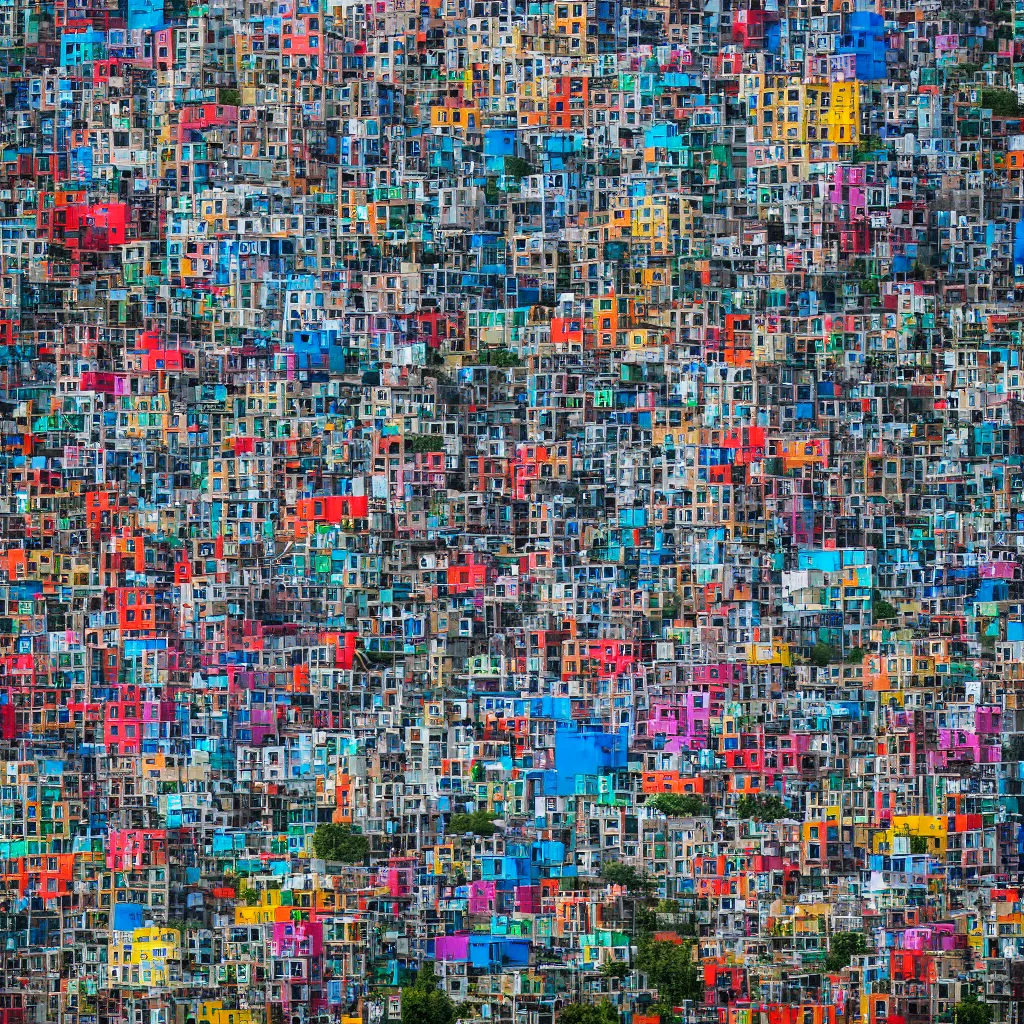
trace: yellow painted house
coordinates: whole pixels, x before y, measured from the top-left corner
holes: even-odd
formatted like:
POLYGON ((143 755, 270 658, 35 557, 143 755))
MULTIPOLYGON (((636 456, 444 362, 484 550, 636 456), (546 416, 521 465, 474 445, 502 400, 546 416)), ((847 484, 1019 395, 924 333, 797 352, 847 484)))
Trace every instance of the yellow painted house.
POLYGON ((456 131, 477 131, 481 125, 479 108, 473 105, 457 106, 437 105, 431 107, 431 127, 437 129, 451 128, 456 131))
POLYGON ((792 665, 792 654, 789 644, 781 641, 771 641, 767 642, 757 642, 748 644, 747 663, 754 665, 765 665, 774 664, 786 666, 792 665))
POLYGON ((235 925, 245 925, 271 923, 277 920, 276 914, 282 905, 281 890, 273 889, 268 889, 259 891, 260 903, 254 906, 235 906, 235 925))
POLYGON ((827 110, 822 113, 822 123, 828 130, 828 140, 842 146, 855 146, 859 140, 858 134, 860 113, 859 108, 859 82, 832 82, 829 90, 830 102, 827 110))
POLYGON ((130 983, 155 986, 167 986, 171 980, 169 965, 171 961, 177 962, 181 959, 180 944, 180 936, 177 930, 163 926, 154 926, 134 929, 130 956, 131 972, 130 983))
POLYGON ((895 815, 889 829, 877 833, 873 838, 873 852, 880 853, 884 845, 892 851, 895 836, 911 835, 911 837, 924 838, 928 844, 927 853, 944 858, 947 845, 947 817, 936 815, 895 815))
POLYGON ((667 199, 663 197, 641 197, 633 202, 631 227, 632 237, 637 240, 649 243, 653 254, 662 254, 666 252, 669 240, 667 199))
POLYGON ((224 1006, 223 1001, 218 1000, 200 1002, 198 1024, 258 1024, 258 1020, 250 1010, 232 1009, 224 1006))
POLYGON ((460 871, 465 873, 467 866, 462 857, 462 847, 460 843, 457 851, 455 842, 449 842, 431 847, 427 849, 428 864, 430 872, 436 875, 450 875, 460 871))

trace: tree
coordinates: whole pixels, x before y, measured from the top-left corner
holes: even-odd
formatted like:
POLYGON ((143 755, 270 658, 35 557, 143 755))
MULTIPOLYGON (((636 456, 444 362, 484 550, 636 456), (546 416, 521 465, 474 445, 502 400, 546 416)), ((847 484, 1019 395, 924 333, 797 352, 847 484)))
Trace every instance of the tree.
POLYGON ((646 939, 641 939, 638 950, 637 969, 646 975, 650 986, 657 989, 660 1003, 666 1003, 671 1006, 679 1005, 683 1000, 702 1001, 704 990, 702 973, 692 958, 693 942, 685 941, 679 943, 646 939))
POLYGON ((471 834, 483 837, 493 836, 496 830, 493 821, 498 817, 495 813, 485 810, 478 810, 470 813, 456 813, 451 815, 446 831, 453 834, 471 834))
POLYGON ((811 652, 810 659, 811 663, 818 667, 824 667, 836 660, 837 655, 834 647, 827 643, 823 643, 819 642, 814 645, 811 652))
POLYGON ((621 980, 625 978, 630 972, 631 968, 627 962, 619 960, 607 960, 602 964, 600 972, 603 977, 614 978, 621 980))
POLYGON ((481 350, 479 354, 479 359, 482 364, 492 365, 498 367, 515 367, 523 365, 520 357, 513 352, 507 349, 494 349, 490 350, 481 350))
POLYGON ((832 936, 829 945, 829 951, 825 961, 825 970, 831 973, 836 973, 849 965, 853 956, 861 955, 867 952, 867 944, 864 934, 857 932, 838 932, 832 936))
POLYGON ((652 887, 651 879, 645 875, 641 875, 635 868, 617 861, 608 861, 601 865, 600 876, 603 880, 609 883, 626 887, 627 889, 649 891, 652 887))
POLYGON ((402 988, 402 1024, 454 1024, 456 1013, 455 1005, 446 993, 439 989, 433 969, 433 962, 427 961, 420 968, 413 986, 402 988))
POLYGON ((659 927, 657 908, 649 903, 646 892, 643 896, 644 902, 633 899, 634 909, 632 916, 632 928, 629 933, 635 942, 654 933, 659 927))
POLYGON ((527 161, 517 156, 505 156, 504 161, 504 172, 507 177, 514 178, 520 180, 525 177, 536 173, 536 169, 527 161))
POLYGON ((969 991, 964 995, 963 999, 953 1007, 953 1024, 991 1024, 994 1014, 992 1006, 979 1000, 975 993, 969 991))
POLYGON ((671 817, 710 816, 712 810, 700 797, 694 794, 659 793, 647 800, 646 805, 661 813, 671 817))
POLYGON ((926 837, 922 836, 910 836, 910 848, 911 854, 919 855, 928 853, 928 841, 926 837))
POLYGON ((557 1024, 618 1024, 619 1018, 619 1013, 611 1003, 605 1001, 598 1004, 589 1004, 573 1003, 566 1006, 559 1012, 556 1018, 557 1024))
POLYGON ((332 823, 326 823, 318 826, 313 835, 312 842, 314 853, 319 858, 330 861, 338 861, 350 864, 360 863, 364 861, 369 852, 369 843, 365 836, 354 832, 348 826, 332 823))
POLYGON ((766 794, 757 794, 741 797, 737 804, 737 815, 742 819, 753 819, 761 821, 772 822, 788 815, 789 811, 786 805, 778 796, 766 794))
POLYGON ((980 105, 981 109, 990 109, 995 116, 1012 117, 1020 116, 1020 108, 1017 98, 1016 93, 1010 90, 994 88, 986 88, 981 90, 980 105))
POLYGON ((242 887, 238 893, 238 897, 245 902, 246 905, 251 907, 259 905, 261 901, 260 892, 248 887, 242 887))
POLYGON ((874 594, 872 602, 872 613, 873 619, 878 621, 896 618, 898 614, 898 609, 893 605, 876 594, 874 594))

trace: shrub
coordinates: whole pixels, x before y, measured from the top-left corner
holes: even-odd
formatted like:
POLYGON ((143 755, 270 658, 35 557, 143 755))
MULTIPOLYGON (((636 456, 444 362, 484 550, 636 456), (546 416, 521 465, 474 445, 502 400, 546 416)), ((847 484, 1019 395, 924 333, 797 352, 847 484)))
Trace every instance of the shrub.
POLYGON ((407 452, 418 453, 444 451, 444 440, 440 435, 424 434, 411 434, 404 437, 405 448, 407 452))

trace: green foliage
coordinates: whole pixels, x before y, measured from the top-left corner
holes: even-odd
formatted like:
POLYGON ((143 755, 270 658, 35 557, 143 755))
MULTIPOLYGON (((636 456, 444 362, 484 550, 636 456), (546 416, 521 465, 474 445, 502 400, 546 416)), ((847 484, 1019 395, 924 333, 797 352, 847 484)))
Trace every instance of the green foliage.
POLYGON ((245 887, 239 891, 238 896, 247 906, 251 907, 259 905, 261 898, 259 892, 251 888, 245 887))
POLYGON ((845 659, 846 663, 857 665, 861 664, 864 660, 867 654, 867 650, 864 648, 853 648, 847 652, 845 659))
POLYGON ((326 823, 318 826, 313 835, 312 842, 314 853, 318 858, 352 864, 363 862, 369 853, 369 842, 366 837, 352 831, 348 826, 332 823, 326 823))
POLYGON ((493 349, 479 351, 479 360, 482 365, 489 365, 499 367, 517 367, 522 365, 522 362, 518 355, 507 349, 493 349))
POLYGON ((912 277, 916 280, 933 280, 935 275, 934 269, 928 264, 921 260, 915 260, 912 270, 912 277))
POLYGON ((825 970, 831 973, 838 972, 849 965, 853 956, 862 955, 868 951, 866 939, 862 933, 856 932, 839 932, 832 935, 829 945, 829 951, 825 961, 825 970))
POLYGON ((853 155, 854 162, 866 162, 874 158, 876 153, 880 151, 885 152, 886 147, 880 137, 876 136, 866 136, 860 140, 856 149, 853 155))
POLYGON ((810 660, 812 664, 818 667, 824 667, 837 660, 837 653, 834 647, 829 644, 820 642, 815 644, 811 651, 810 660))
POLYGON ((456 1016, 456 1007, 447 994, 438 988, 432 962, 425 962, 418 971, 413 986, 402 988, 402 1024, 454 1024, 456 1016))
POLYGON ((601 879, 611 884, 620 885, 634 891, 648 892, 652 887, 652 880, 646 875, 640 874, 635 868, 617 861, 607 861, 601 865, 600 874, 601 879))
POLYGON ((1015 92, 1010 90, 994 88, 985 88, 981 90, 980 105, 981 109, 990 109, 995 116, 1013 117, 1021 115, 1021 109, 1015 92))
POLYGON ((630 972, 630 966, 626 961, 608 960, 602 965, 600 973, 603 977, 621 980, 625 978, 630 972))
POLYGON ((446 831, 455 834, 472 834, 483 837, 493 836, 496 830, 493 822, 498 816, 492 812, 485 810, 478 810, 471 813, 456 813, 451 815, 446 831))
POLYGON ((537 173, 535 168, 527 161, 519 157, 513 156, 506 156, 504 159, 504 172, 506 176, 519 180, 532 174, 537 173))
POLYGON ((910 847, 911 853, 919 855, 928 853, 928 842, 926 837, 922 836, 910 836, 910 847))
POLYGON ((647 800, 646 805, 668 816, 678 817, 697 816, 710 816, 712 812, 710 807, 699 796, 692 794, 660 793, 647 800))
POLYGON ((953 1024, 991 1024, 994 1016, 993 1006, 981 1001, 974 992, 967 992, 961 1001, 956 1004, 953 1009, 953 1024))
POLYGON ((557 1024, 618 1024, 619 1014, 611 1003, 605 1001, 596 1005, 573 1003, 564 1007, 556 1017, 557 1024))
POLYGON ((673 1005, 667 1001, 663 1000, 659 1000, 648 1005, 644 1010, 644 1015, 658 1017, 663 1024, 676 1020, 676 1015, 673 1005))
POLYGON ((645 903, 637 903, 633 915, 633 927, 630 933, 635 941, 653 934, 658 928, 657 909, 645 903))
POLYGON ((874 594, 872 602, 872 614, 875 621, 895 618, 898 614, 898 609, 892 604, 874 594))
POLYGON ((362 650, 357 653, 370 665, 393 665, 398 657, 397 653, 393 651, 368 651, 362 650))
POLYGON ((443 451, 444 447, 444 439, 439 435, 409 434, 404 437, 405 448, 407 452, 419 453, 428 452, 436 452, 443 451))
POLYGON ((789 811, 784 802, 777 796, 769 794, 758 794, 741 797, 737 805, 737 815, 742 819, 752 818, 759 821, 772 822, 788 815, 789 811))
POLYGON ((218 103, 222 105, 231 106, 239 106, 241 102, 241 96, 239 90, 231 88, 220 88, 218 91, 218 103))
POLYGON ((647 976, 650 986, 657 989, 660 1001, 671 1006, 679 1005, 683 1000, 702 1001, 704 990, 702 973, 692 957, 693 943, 688 941, 678 944, 671 942, 642 939, 638 945, 637 969, 647 976))

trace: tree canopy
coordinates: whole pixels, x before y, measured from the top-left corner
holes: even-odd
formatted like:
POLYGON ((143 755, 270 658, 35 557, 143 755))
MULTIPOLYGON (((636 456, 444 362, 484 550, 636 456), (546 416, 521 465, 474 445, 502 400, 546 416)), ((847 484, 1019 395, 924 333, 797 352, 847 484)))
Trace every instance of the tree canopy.
POLYGON ((689 941, 679 943, 649 939, 642 939, 638 947, 637 969, 646 975, 650 986, 657 989, 660 1003, 675 1006, 680 1004, 683 1000, 702 1001, 704 992, 702 972, 692 958, 693 943, 689 941))
POLYGON ((700 796, 693 794, 659 793, 647 800, 646 805, 668 816, 678 817, 699 816, 711 816, 711 808, 700 796))
POLYGON ((314 852, 317 857, 325 860, 342 862, 352 864, 364 862, 369 850, 369 843, 365 836, 352 831, 350 827, 334 823, 326 823, 318 826, 313 835, 312 842, 314 852))
POLYGON ((1016 93, 1011 90, 996 88, 983 88, 981 92, 980 105, 981 109, 990 109, 994 115, 1008 117, 1020 116, 1021 110, 1016 93))
POLYGON ((967 992, 961 1001, 954 1006, 953 1013, 953 1024, 991 1024, 994 1016, 993 1007, 987 1003, 980 1001, 975 993, 967 992))
POLYGON ((566 1006, 556 1015, 557 1024, 618 1024, 619 1018, 619 1013, 611 1003, 605 1001, 597 1004, 589 1004, 573 1003, 566 1006))
POLYGON ((827 643, 818 642, 813 646, 810 656, 810 660, 812 664, 818 667, 824 667, 832 663, 837 660, 837 653, 834 647, 827 643))
POLYGON ((602 880, 615 885, 620 885, 632 890, 647 892, 654 886, 651 879, 646 875, 639 872, 631 866, 618 861, 608 861, 601 865, 600 876, 602 880))
POLYGON ((425 962, 418 972, 413 985, 402 989, 402 1024, 455 1024, 456 1008, 449 996, 438 987, 432 962, 425 962))
POLYGON ((496 828, 492 822, 498 817, 492 812, 484 810, 479 810, 469 813, 456 813, 451 815, 446 831, 453 834, 472 834, 483 837, 489 837, 495 834, 496 828))
POLYGON ((828 948, 828 955, 825 959, 825 970, 834 973, 850 966, 850 961, 856 956, 860 956, 868 951, 868 942, 860 932, 836 932, 829 941, 828 948))
POLYGON ((737 804, 737 813, 740 818, 771 822, 787 816, 789 812, 787 806, 778 796, 771 794, 757 794, 741 797, 737 804))

